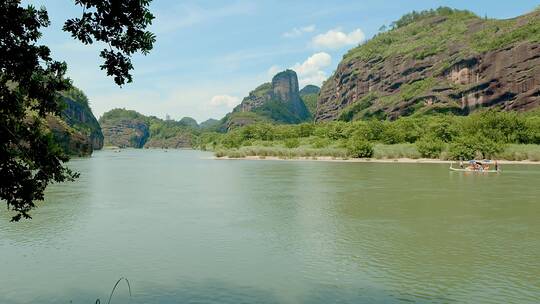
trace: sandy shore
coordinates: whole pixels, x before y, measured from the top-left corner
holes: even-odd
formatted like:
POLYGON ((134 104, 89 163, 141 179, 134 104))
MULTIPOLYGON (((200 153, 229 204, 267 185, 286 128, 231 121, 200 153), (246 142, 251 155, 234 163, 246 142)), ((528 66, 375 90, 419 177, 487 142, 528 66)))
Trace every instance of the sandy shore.
MULTIPOLYGON (((211 159, 222 160, 259 160, 282 161, 312 161, 335 162, 343 162, 366 163, 424 163, 443 164, 458 163, 453 161, 434 159, 428 159, 424 158, 416 159, 407 158, 387 159, 357 159, 359 158, 344 159, 328 157, 306 157, 290 158, 288 159, 271 156, 262 157, 258 156, 247 156, 243 158, 218 157, 214 157, 211 159)), ((502 165, 507 164, 515 164, 536 165, 540 165, 540 162, 536 161, 532 161, 526 160, 522 161, 518 161, 498 160, 498 163, 502 165)))

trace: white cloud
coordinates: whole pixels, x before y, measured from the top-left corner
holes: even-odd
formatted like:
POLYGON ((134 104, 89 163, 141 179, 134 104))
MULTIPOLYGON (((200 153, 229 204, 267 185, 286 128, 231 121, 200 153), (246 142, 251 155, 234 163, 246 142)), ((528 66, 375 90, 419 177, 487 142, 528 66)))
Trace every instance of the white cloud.
POLYGON ((326 80, 327 76, 323 69, 329 66, 332 60, 331 56, 327 53, 323 52, 319 52, 314 54, 308 58, 302 63, 297 63, 291 68, 296 71, 298 75, 300 86, 302 87, 308 84, 312 84, 320 86, 324 80, 326 80))
POLYGON ((256 7, 254 3, 242 1, 236 1, 224 6, 214 7, 210 8, 197 5, 186 4, 174 5, 165 11, 160 11, 156 12, 156 17, 152 30, 158 33, 164 33, 193 26, 198 24, 202 24, 215 21, 224 18, 233 17, 241 15, 247 15, 251 14, 255 11, 256 7))
POLYGON ((236 71, 241 67, 245 67, 250 65, 258 67, 272 58, 297 53, 304 52, 304 49, 290 48, 274 48, 267 49, 244 49, 221 55, 213 59, 214 65, 219 67, 222 72, 225 69, 229 71, 236 71))
POLYGON ((232 108, 238 104, 239 104, 240 99, 238 97, 227 95, 216 95, 211 98, 210 103, 209 103, 211 107, 219 107, 223 106, 228 108, 232 108))
POLYGON ((343 32, 338 28, 327 31, 328 32, 315 36, 312 41, 313 45, 320 48, 337 49, 346 46, 359 44, 361 42, 365 40, 365 35, 361 29, 357 29, 348 33, 343 32))
POLYGON ((309 25, 307 26, 306 26, 298 28, 296 27, 289 31, 284 33, 283 34, 282 36, 286 38, 293 38, 298 37, 305 33, 309 33, 314 31, 316 27, 314 26, 316 25, 309 25))

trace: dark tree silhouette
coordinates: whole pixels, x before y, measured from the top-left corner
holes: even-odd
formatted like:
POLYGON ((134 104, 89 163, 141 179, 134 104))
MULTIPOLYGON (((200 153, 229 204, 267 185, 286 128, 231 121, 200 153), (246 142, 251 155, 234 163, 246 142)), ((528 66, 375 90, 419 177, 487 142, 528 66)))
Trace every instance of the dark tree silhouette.
MULTIPOLYGON (((48 46, 36 44, 41 35, 41 28, 49 26, 50 22, 45 8, 37 9, 31 5, 23 7, 20 0, 2 0, 0 4, 0 199, 7 203, 7 209, 16 212, 11 221, 18 221, 22 218, 31 218, 29 213, 35 206, 34 202, 43 199, 45 189, 49 183, 71 180, 79 176, 63 165, 70 158, 55 142, 45 125, 47 115, 54 114, 58 115, 61 109, 59 92, 71 88, 71 82, 65 75, 67 67, 66 63, 52 60, 48 46)), ((98 40, 108 46, 100 52, 105 62, 100 66, 119 86, 132 81, 130 71, 134 68, 129 57, 138 51, 146 55, 152 48, 156 37, 146 29, 154 18, 148 9, 151 0, 74 0, 75 4, 82 7, 82 17, 67 20, 63 29, 85 44, 91 44, 98 40)))

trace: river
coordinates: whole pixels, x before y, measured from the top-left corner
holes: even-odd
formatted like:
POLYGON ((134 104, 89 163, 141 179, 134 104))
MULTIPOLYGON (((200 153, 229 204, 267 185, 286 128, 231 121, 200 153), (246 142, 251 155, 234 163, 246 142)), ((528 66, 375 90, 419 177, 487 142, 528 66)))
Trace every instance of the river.
MULTIPOLYGON (((71 160, 70 166, 82 174, 76 182, 52 185, 47 191, 45 200, 32 214, 33 220, 11 223, 5 209, 0 215, 0 303, 94 303, 98 297, 105 304, 117 279, 127 277, 132 290, 131 303, 452 303, 540 303, 540 166, 505 165, 503 173, 485 175, 450 172, 445 164, 340 163, 333 162, 212 160, 210 153, 178 150, 122 150, 122 152, 98 151, 91 157, 71 160)), ((128 303, 127 284, 120 282, 110 303, 128 303)))

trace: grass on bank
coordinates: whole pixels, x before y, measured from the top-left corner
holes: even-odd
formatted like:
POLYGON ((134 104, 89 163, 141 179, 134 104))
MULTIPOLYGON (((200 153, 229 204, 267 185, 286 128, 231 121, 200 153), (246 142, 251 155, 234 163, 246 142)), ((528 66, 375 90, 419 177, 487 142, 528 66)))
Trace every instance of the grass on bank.
MULTIPOLYGON (((241 158, 256 156, 263 158, 268 157, 276 157, 286 159, 328 157, 338 159, 347 159, 352 158, 347 149, 342 147, 337 146, 320 148, 308 147, 287 148, 282 146, 244 146, 244 147, 228 149, 220 149, 214 152, 216 157, 241 158)), ((421 156, 414 144, 398 144, 392 145, 378 144, 374 146, 373 158, 378 159, 387 159, 404 158, 419 159, 421 156)))
POLYGON ((525 160, 536 161, 540 161, 540 145, 526 144, 509 144, 503 152, 499 153, 496 157, 499 159, 521 161, 525 160))
MULTIPOLYGON (((337 159, 347 159, 351 158, 346 148, 334 147, 317 148, 309 147, 305 147, 289 148, 281 146, 243 146, 245 147, 226 149, 219 149, 214 152, 215 156, 219 158, 225 157, 232 158, 243 158, 256 156, 262 159, 269 157, 276 157, 284 159, 307 158, 329 157, 337 159)), ((377 159, 397 159, 402 158, 417 159, 424 158, 418 150, 415 144, 406 143, 404 144, 378 144, 374 145, 372 158, 377 159)), ((540 145, 528 144, 510 144, 505 147, 503 151, 494 155, 492 159, 515 161, 522 161, 526 160, 533 161, 540 161, 540 145)), ((448 149, 444 149, 435 159, 446 160, 451 160, 450 154, 448 149)))
POLYGON ((424 158, 450 160, 481 158, 540 161, 540 112, 517 113, 509 112, 486 111, 465 116, 443 115, 411 117, 405 117, 392 121, 371 120, 347 122, 339 121, 320 123, 306 123, 295 125, 255 124, 233 129, 226 133, 204 133, 197 137, 194 146, 203 150, 215 151, 217 156, 242 157, 251 156, 293 158, 301 157, 372 158, 380 159, 409 158, 413 159, 424 158))

